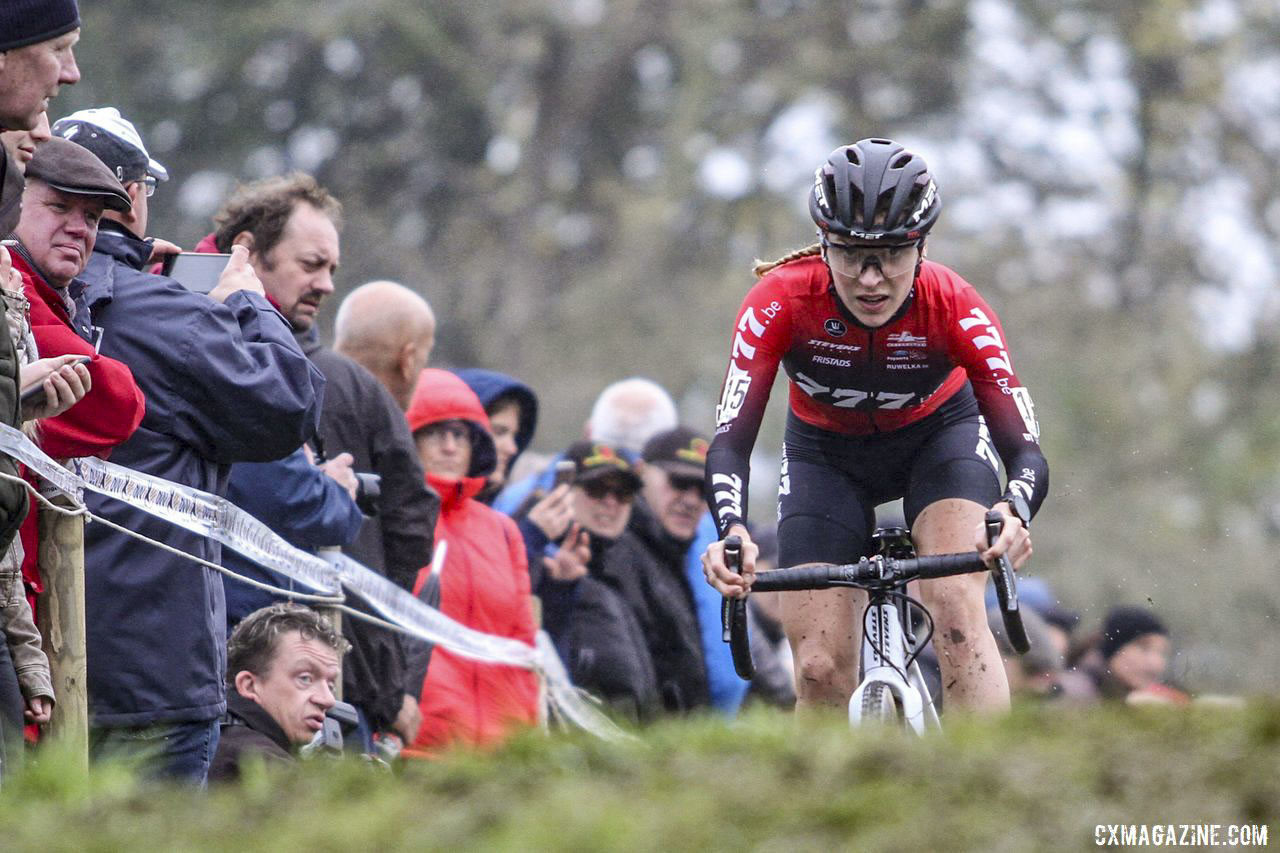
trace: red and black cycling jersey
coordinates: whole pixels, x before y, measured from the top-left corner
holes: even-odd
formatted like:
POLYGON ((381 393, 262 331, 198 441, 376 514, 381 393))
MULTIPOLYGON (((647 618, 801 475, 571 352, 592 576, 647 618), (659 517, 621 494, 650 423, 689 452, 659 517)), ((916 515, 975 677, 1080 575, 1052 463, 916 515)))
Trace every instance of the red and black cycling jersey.
MULTIPOLYGON (((873 328, 862 325, 837 297, 825 262, 815 254, 771 269, 747 294, 736 321, 728 369, 717 411, 717 430, 707 459, 710 502, 722 536, 731 524, 743 522, 749 475, 749 460, 779 363, 789 376, 789 407, 797 418, 820 429, 859 437, 889 433, 927 417, 970 382, 1009 479, 1008 490, 1022 494, 1034 514, 1044 499, 1048 484, 1047 464, 1039 446, 1039 429, 1030 395, 1016 377, 998 318, 970 284, 947 267, 925 260, 905 303, 885 325, 873 328)), ((991 454, 990 443, 981 440, 975 452, 991 454)))

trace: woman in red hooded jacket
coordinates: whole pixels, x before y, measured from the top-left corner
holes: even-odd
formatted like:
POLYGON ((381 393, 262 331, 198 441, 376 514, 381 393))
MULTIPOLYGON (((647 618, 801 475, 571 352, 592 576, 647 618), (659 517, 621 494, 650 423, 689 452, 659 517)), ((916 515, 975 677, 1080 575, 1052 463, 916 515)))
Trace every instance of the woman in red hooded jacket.
MULTIPOLYGON (((420 376, 406 416, 429 482, 443 499, 434 541, 447 543, 447 554, 439 578, 440 610, 449 617, 476 630, 533 644, 535 635, 527 560, 522 538, 513 520, 474 499, 496 465, 496 451, 482 403, 462 379, 445 370, 425 369, 420 376)), ((421 726, 409 753, 430 753, 434 748, 458 742, 474 745, 495 744, 513 729, 537 720, 537 682, 532 672, 514 667, 474 661, 437 647, 431 654, 420 696, 421 726)), ((430 567, 421 570, 414 591, 419 595, 429 575, 430 567)))

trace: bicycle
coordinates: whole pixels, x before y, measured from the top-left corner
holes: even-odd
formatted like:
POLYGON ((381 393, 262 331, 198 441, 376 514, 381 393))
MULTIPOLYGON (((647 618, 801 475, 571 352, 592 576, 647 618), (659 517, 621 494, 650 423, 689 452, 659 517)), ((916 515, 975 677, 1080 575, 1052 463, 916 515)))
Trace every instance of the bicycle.
MULTIPOLYGON (((879 528, 873 538, 880 552, 856 563, 779 569, 755 574, 753 592, 815 590, 842 587, 861 588, 870 594, 863 615, 861 678, 849 701, 849 718, 852 726, 867 721, 896 724, 918 734, 940 727, 940 721, 918 665, 918 656, 933 635, 933 622, 926 607, 907 593, 907 583, 917 579, 930 579, 989 570, 977 552, 916 556, 908 532, 903 528, 879 528), (919 615, 926 630, 919 638, 912 628, 912 613, 919 615)), ((1015 574, 1007 557, 1002 556, 991 572, 1003 621, 1011 645, 1020 655, 1030 648, 1019 610, 1015 574)), ((754 676, 744 599, 726 598, 722 612, 724 639, 729 644, 737 674, 747 681, 754 676)), ((735 536, 725 539, 726 564, 738 570, 741 566, 741 541, 735 536)), ((989 510, 985 518, 988 541, 993 543, 1003 526, 1003 515, 989 510)))

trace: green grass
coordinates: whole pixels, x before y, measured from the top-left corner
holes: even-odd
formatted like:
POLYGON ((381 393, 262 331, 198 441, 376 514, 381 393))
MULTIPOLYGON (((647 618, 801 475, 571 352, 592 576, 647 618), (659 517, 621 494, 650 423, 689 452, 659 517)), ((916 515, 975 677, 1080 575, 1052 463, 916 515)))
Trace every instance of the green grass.
POLYGON ((123 767, 98 767, 85 779, 70 771, 65 756, 47 752, 0 797, 0 847, 9 850, 544 850, 1017 850, 1093 848, 1095 824, 1269 823, 1269 839, 1280 827, 1280 704, 1268 701, 1241 710, 1144 708, 1073 711, 1026 708, 1000 720, 949 719, 946 733, 921 740, 868 732, 851 733, 839 717, 799 720, 764 711, 729 725, 715 719, 678 722, 652 728, 635 744, 611 745, 582 736, 525 735, 493 754, 458 753, 436 763, 413 763, 398 775, 375 772, 357 762, 314 762, 283 773, 253 773, 242 785, 199 793, 142 785, 123 767))

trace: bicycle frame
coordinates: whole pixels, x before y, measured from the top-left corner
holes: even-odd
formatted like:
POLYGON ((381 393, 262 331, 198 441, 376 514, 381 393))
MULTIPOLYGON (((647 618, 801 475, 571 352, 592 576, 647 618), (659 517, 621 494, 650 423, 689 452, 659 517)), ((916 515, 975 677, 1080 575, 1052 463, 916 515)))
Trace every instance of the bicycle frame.
POLYGON ((872 593, 864 615, 862 646, 862 677, 849 702, 849 721, 853 727, 862 723, 863 695, 872 684, 885 684, 894 697, 905 725, 918 734, 940 729, 940 721, 917 662, 913 659, 908 667, 906 662, 913 647, 904 626, 907 618, 905 603, 891 601, 883 592, 872 593))
MULTIPOLYGON (((909 581, 988 571, 976 552, 915 556, 907 530, 900 528, 886 528, 876 531, 879 554, 848 565, 821 564, 774 570, 757 574, 753 588, 759 591, 817 590, 840 587, 864 588, 870 598, 864 611, 860 682, 849 702, 849 719, 854 726, 862 722, 864 703, 877 710, 882 718, 889 709, 912 731, 922 734, 927 730, 940 728, 940 720, 916 660, 919 643, 910 628, 913 602, 905 593, 909 581), (888 709, 886 702, 891 696, 895 707, 888 709), (872 687, 875 692, 863 703, 872 687)), ((1007 556, 1001 556, 990 572, 1009 643, 1020 654, 1030 649, 1019 609, 1015 573, 1007 556)), ((729 645, 738 676, 750 680, 755 673, 749 646, 745 598, 726 599, 722 609, 723 638, 729 645)), ((998 511, 988 511, 984 519, 988 542, 995 542, 1004 520, 998 511)), ((725 539, 726 566, 740 566, 741 541, 732 536, 725 539)), ((924 611, 931 635, 932 621, 924 611)))

